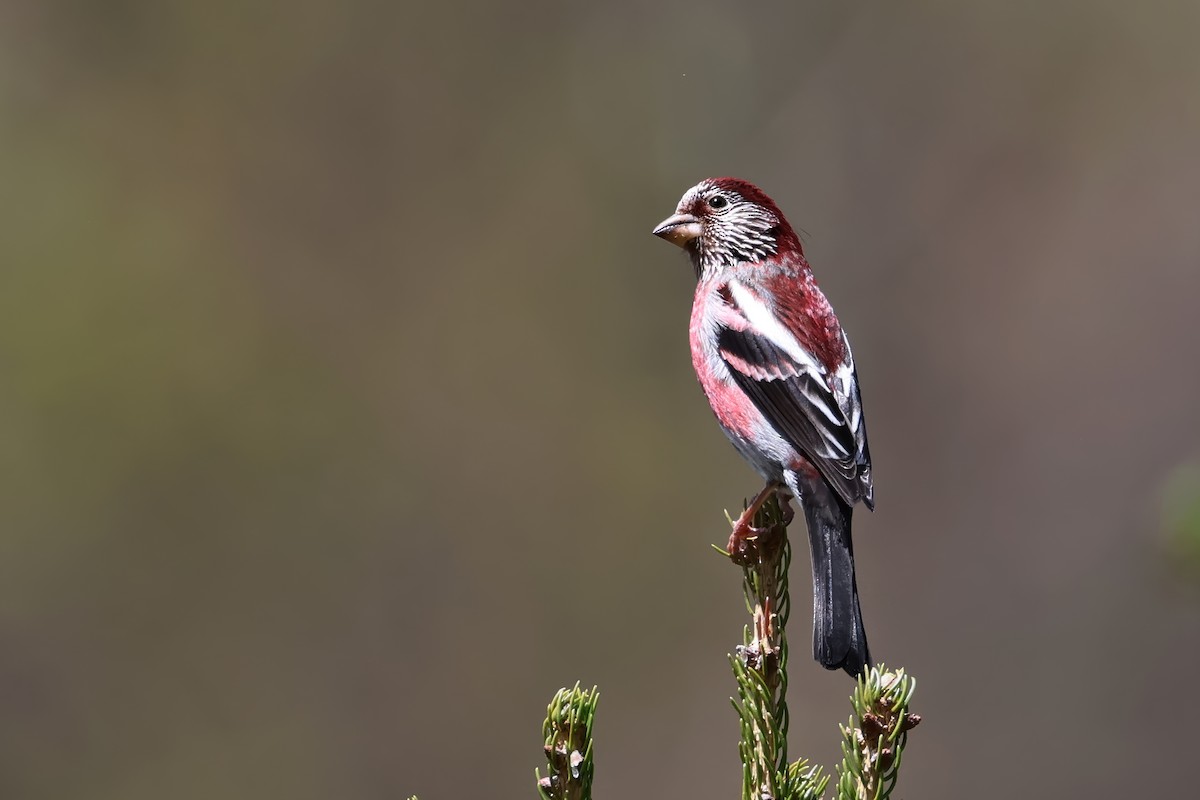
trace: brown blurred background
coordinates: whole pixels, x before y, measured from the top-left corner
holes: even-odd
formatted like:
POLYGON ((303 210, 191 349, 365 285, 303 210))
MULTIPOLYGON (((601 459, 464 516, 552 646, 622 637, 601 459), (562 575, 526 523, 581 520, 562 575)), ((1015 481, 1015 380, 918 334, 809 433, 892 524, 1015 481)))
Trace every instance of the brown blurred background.
MULTIPOLYGON (((899 796, 915 798, 1187 795, 1200 639, 1200 592, 1164 536, 1162 491, 1200 457, 1200 223, 1200 5, 1185 2, 821 3, 389 3, 13 2, 0 8, 0 798, 531 798, 545 703, 560 684, 599 683, 598 797, 736 797, 739 779, 727 660, 744 622, 736 572, 708 549, 727 535, 722 516, 759 484, 719 433, 692 376, 685 335, 693 282, 684 256, 648 233, 700 177, 733 173, 760 183, 807 234, 807 250, 856 347, 875 459, 878 510, 856 526, 864 609, 875 655, 915 673, 924 724, 911 740, 899 796)), ((808 661, 805 589, 793 624, 792 750, 833 766, 851 682, 808 661)), ((807 587, 806 556, 798 552, 794 580, 807 587)))

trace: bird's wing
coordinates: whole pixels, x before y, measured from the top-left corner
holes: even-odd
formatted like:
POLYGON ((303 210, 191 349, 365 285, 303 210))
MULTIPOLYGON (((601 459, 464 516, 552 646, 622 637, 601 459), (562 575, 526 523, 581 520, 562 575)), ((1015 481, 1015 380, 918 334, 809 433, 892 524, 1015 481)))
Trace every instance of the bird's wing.
MULTIPOLYGON (((847 503, 854 505, 860 498, 873 508, 871 468, 856 372, 849 346, 823 296, 813 286, 811 295, 776 286, 769 294, 773 301, 767 303, 760 288, 734 279, 728 282, 721 293, 726 309, 717 331, 717 349, 735 381, 778 432, 813 463, 847 503)), ((776 281, 792 280, 782 275, 776 281)))

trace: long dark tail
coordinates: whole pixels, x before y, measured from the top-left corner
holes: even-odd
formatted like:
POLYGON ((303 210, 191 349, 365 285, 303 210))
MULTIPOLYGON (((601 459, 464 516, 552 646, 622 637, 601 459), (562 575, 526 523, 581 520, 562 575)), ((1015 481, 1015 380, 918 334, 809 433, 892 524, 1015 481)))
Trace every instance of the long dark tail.
POLYGON ((807 521, 812 563, 814 612, 813 641, 814 658, 828 669, 843 669, 855 678, 872 665, 863 624, 856 584, 851 531, 852 508, 821 477, 798 475, 799 498, 807 521))

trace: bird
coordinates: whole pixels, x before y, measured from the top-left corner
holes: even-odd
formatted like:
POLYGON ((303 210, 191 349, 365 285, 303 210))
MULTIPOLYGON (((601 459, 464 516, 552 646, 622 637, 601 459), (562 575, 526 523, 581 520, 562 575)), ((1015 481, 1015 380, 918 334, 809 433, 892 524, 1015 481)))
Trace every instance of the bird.
POLYGON ((761 505, 776 493, 785 507, 790 496, 802 507, 808 531, 813 577, 813 652, 815 660, 830 670, 842 669, 855 678, 872 666, 857 590, 851 533, 852 511, 859 502, 874 509, 874 492, 870 456, 857 373, 849 342, 830 304, 816 282, 797 233, 773 200, 754 184, 736 177, 707 178, 685 192, 672 215, 655 227, 653 234, 682 248, 689 255, 697 280, 690 322, 690 350, 698 380, 723 431, 742 456, 767 482, 734 524, 729 547, 731 553, 756 531, 750 524, 761 505))

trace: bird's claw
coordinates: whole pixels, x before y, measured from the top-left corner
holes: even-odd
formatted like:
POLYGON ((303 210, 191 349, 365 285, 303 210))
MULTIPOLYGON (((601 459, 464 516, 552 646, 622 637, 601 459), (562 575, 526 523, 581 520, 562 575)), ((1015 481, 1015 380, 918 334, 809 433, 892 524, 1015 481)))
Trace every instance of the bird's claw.
POLYGON ((771 528, 754 526, 747 520, 739 519, 730 536, 727 546, 727 552, 732 560, 739 564, 747 561, 752 551, 761 537, 768 532, 771 528))

